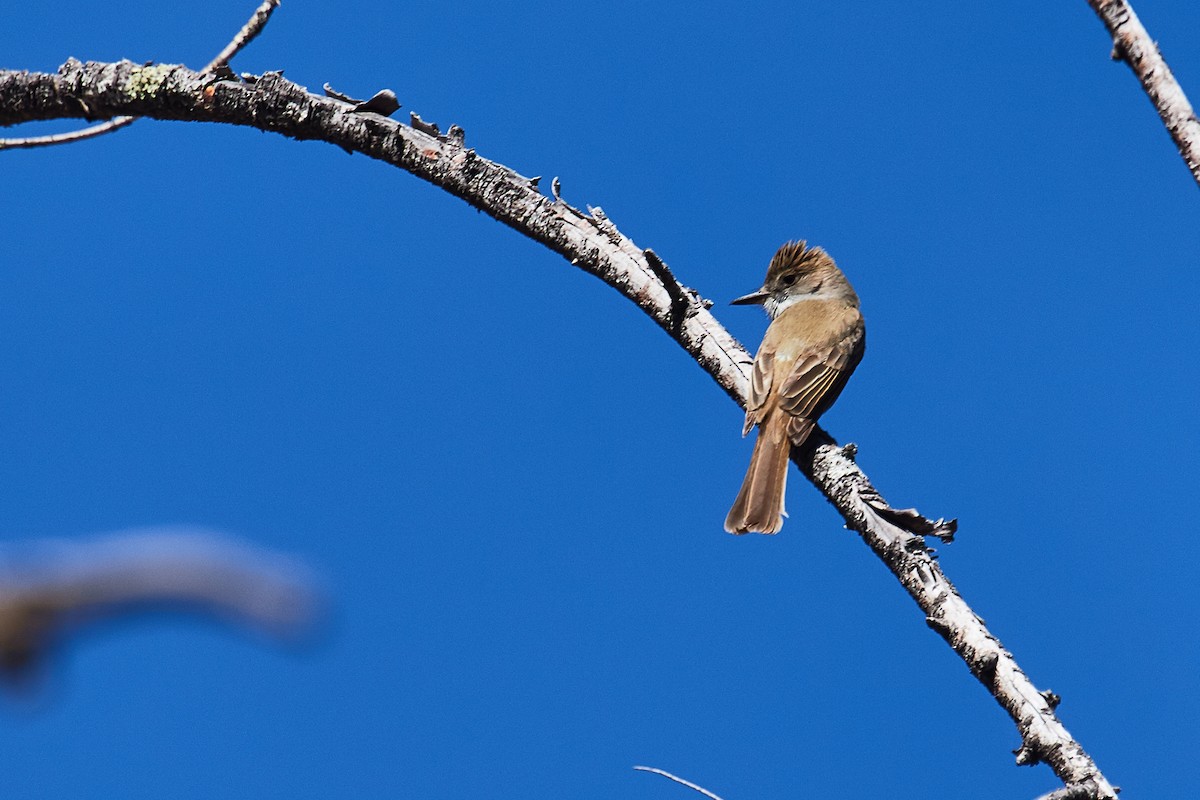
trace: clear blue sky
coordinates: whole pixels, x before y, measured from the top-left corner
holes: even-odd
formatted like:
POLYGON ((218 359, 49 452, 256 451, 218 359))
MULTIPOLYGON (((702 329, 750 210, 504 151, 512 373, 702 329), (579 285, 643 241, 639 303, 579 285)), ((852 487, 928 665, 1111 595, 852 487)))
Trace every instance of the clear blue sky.
MULTIPOLYGON (((157 523, 203 523, 306 558, 325 574, 337 606, 322 642, 296 655, 201 621, 154 618, 84 637, 57 666, 44 701, 0 708, 6 795, 15 798, 683 798, 687 790, 629 769, 640 762, 676 772, 732 800, 833 796, 1031 798, 1058 785, 1047 767, 1015 768, 1016 729, 853 533, 805 480, 793 477, 782 536, 733 538, 720 529, 750 453, 738 409, 664 334, 612 290, 461 202, 397 170, 336 148, 233 127, 146 121, 106 139, 59 149, 0 154, 4 242, 0 257, 0 504, 5 539, 84 534, 157 523)), ((686 3, 288 3, 233 67, 363 96, 387 86, 424 119, 465 127, 469 145, 527 175, 560 176, 569 203, 598 205, 642 247, 653 247, 685 282, 719 303, 757 287, 774 248, 795 237, 825 245, 861 293, 870 335, 867 356, 826 423, 894 504, 962 520, 958 542, 939 549, 947 573, 1039 686, 1061 693, 1063 721, 1130 797, 1190 797, 1200 709, 1197 690, 1197 381, 1200 195, 1152 109, 1085 2, 784 3, 754 8, 686 3)), ((50 70, 67 58, 205 63, 246 19, 254 1, 204 4, 129 2, 11 4, 0 32, 2 67, 50 70)), ((1200 99, 1200 5, 1142 0, 1136 6, 1193 99, 1200 99)), ((753 347, 766 325, 758 311, 717 305, 718 317, 753 347)))

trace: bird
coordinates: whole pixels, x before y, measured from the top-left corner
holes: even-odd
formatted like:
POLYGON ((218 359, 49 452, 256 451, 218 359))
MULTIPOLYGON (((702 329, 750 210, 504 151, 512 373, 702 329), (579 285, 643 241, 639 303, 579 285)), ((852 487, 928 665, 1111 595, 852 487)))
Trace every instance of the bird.
POLYGON ((732 534, 756 533, 773 534, 782 529, 787 468, 792 448, 803 445, 821 415, 833 405, 864 355, 865 327, 857 294, 832 258, 821 247, 810 247, 802 240, 785 243, 772 257, 761 289, 731 301, 735 305, 761 304, 771 320, 752 366, 743 435, 758 425, 758 433, 746 477, 726 519, 724 529, 732 534))

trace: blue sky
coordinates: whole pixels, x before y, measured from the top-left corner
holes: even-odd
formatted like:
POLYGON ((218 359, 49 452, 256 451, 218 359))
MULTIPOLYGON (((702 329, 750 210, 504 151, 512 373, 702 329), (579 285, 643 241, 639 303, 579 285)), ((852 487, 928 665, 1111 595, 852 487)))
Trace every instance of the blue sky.
MULTIPOLYGON (((402 797, 679 798, 687 791, 630 766, 666 768, 733 800, 800 796, 1031 798, 1058 785, 1049 769, 1012 766, 1017 731, 877 561, 806 481, 793 477, 782 536, 733 538, 720 529, 750 454, 738 409, 664 334, 612 290, 470 207, 406 174, 340 149, 232 127, 144 121, 111 137, 70 147, 0 154, 5 233, 0 259, 0 505, 5 539, 79 535, 157 523, 210 525, 305 558, 325 575, 335 606, 321 641, 297 653, 197 620, 148 619, 83 636, 56 666, 43 698, 0 708, 7 793, 19 798, 402 797)), ((866 358, 824 424, 837 439, 859 443, 859 462, 892 503, 961 520, 958 542, 939 549, 946 572, 1038 685, 1062 694, 1061 718, 1128 797, 1187 798, 1200 731, 1196 687, 1197 527, 1189 498, 1197 481, 1197 189, 1155 114, 1086 3, 784 3, 746 7, 674 3, 393 5, 289 1, 233 67, 363 96, 392 87, 407 111, 466 129, 469 145, 527 175, 560 176, 568 203, 598 205, 642 247, 653 247, 751 348, 766 328, 762 313, 721 304, 758 286, 770 255, 785 239, 806 238, 832 252, 861 295, 870 335, 866 358)), ((246 19, 253 4, 218 0, 203 7, 141 2, 15 4, 0 32, 3 67, 51 70, 67 58, 205 63, 246 19)), ((1200 6, 1180 0, 1139 1, 1136 7, 1185 87, 1200 98, 1200 6)))

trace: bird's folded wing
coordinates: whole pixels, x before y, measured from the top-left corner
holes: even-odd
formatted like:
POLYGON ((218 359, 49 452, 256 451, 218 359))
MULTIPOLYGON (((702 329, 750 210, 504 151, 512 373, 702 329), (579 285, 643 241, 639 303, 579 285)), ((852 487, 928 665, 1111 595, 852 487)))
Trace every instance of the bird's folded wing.
MULTIPOLYGON (((856 352, 857 337, 851 337, 837 341, 832 345, 802 355, 779 387, 779 407, 792 416, 806 420, 814 420, 830 406, 839 394, 855 365, 852 361, 856 352)), ((803 435, 807 437, 807 429, 803 435)))
POLYGON ((756 356, 752 369, 746 408, 746 418, 743 431, 744 436, 762 419, 762 408, 770 392, 774 370, 774 351, 763 347, 756 356))

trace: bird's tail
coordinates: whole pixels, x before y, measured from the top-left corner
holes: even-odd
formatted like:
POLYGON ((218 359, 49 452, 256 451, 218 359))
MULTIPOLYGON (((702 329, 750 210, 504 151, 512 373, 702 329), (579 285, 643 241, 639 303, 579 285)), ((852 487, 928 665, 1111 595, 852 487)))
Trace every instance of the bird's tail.
POLYGON ((785 514, 784 497, 791 445, 788 429, 788 415, 777 412, 769 415, 760 427, 749 467, 739 493, 725 521, 725 530, 731 533, 740 534, 751 532, 773 534, 781 530, 785 514))

